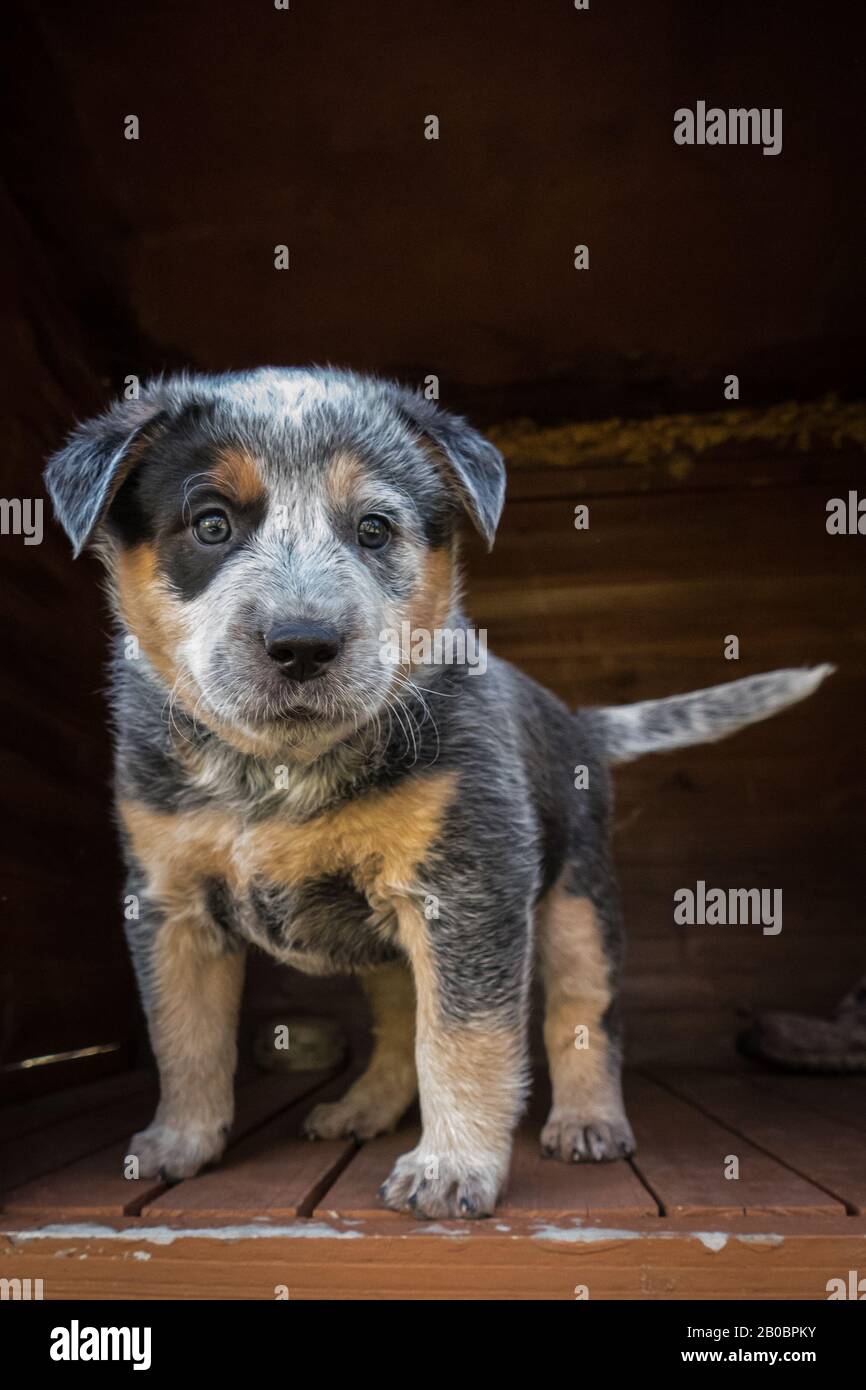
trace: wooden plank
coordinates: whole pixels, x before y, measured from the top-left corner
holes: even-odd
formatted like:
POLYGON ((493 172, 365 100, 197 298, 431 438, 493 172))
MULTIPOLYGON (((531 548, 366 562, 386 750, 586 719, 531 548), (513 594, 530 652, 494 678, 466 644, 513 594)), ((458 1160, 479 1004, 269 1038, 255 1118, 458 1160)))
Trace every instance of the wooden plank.
MULTIPOLYGON (((260 1218, 285 1220, 307 1212, 356 1149, 352 1140, 311 1141, 302 1134, 302 1123, 311 1106, 307 1101, 308 1089, 304 1100, 261 1127, 235 1147, 218 1167, 167 1189, 154 1200, 147 1200, 140 1213, 149 1222, 232 1220, 246 1222, 260 1218)), ((345 1079, 341 1077, 320 1092, 317 1088, 316 1101, 326 1099, 345 1090, 345 1079)))
POLYGON ((614 495, 678 492, 689 493, 805 486, 820 482, 829 489, 827 496, 844 495, 849 487, 855 487, 863 466, 862 452, 827 452, 811 449, 806 454, 753 454, 745 458, 734 458, 730 450, 689 460, 690 466, 683 471, 666 458, 641 466, 623 466, 622 462, 567 462, 547 467, 537 461, 513 462, 505 452, 508 478, 507 498, 510 506, 517 501, 548 500, 559 497, 586 499, 614 495))
POLYGON ((637 1223, 621 1232, 560 1226, 499 1231, 495 1222, 451 1223, 437 1231, 399 1217, 396 1222, 345 1226, 300 1222, 283 1234, 178 1235, 170 1242, 156 1243, 143 1231, 83 1238, 62 1233, 33 1240, 14 1232, 0 1235, 0 1277, 43 1279, 45 1299, 275 1299, 277 1287, 288 1288, 290 1299, 560 1300, 574 1302, 576 1285, 586 1285, 591 1300, 606 1299, 826 1299, 828 1280, 862 1265, 866 1227, 855 1219, 816 1222, 809 1232, 780 1218, 772 1231, 741 1221, 731 1234, 668 1228, 664 1223, 637 1223))
MULTIPOLYGON (((631 1219, 659 1214, 656 1203, 627 1163, 568 1165, 541 1157, 537 1126, 521 1128, 516 1138, 509 1185, 493 1220, 507 1222, 514 1219, 571 1217, 631 1219)), ((378 1197, 378 1190, 397 1158, 415 1146, 421 1133, 415 1126, 366 1143, 318 1203, 314 1215, 405 1220, 399 1213, 390 1212, 378 1197)))
POLYGON ((0 1109, 0 1143, 18 1143, 29 1134, 75 1115, 85 1115, 111 1104, 122 1095, 135 1095, 153 1086, 153 1073, 142 1069, 137 1072, 117 1072, 94 1081, 84 1081, 80 1084, 33 1098, 32 1101, 19 1101, 0 1109))
POLYGON ((150 1119, 156 1100, 156 1089, 117 1099, 116 1103, 84 1116, 72 1116, 30 1136, 24 1144, 6 1143, 0 1147, 0 1179, 4 1192, 2 1200, 3 1209, 7 1209, 11 1190, 56 1170, 131 1134, 150 1119))
POLYGON ((754 1085, 746 1076, 668 1069, 654 1069, 652 1075, 676 1094, 687 1099, 705 1112, 844 1204, 851 1214, 863 1215, 866 1210, 866 1136, 852 1127, 812 1111, 805 1115, 801 1107, 792 1100, 754 1085))
POLYGON ((647 1078, 629 1074, 625 1090, 627 1110, 637 1139, 636 1169, 660 1201, 666 1216, 698 1216, 714 1222, 733 1216, 754 1215, 780 1216, 785 1215, 818 1216, 845 1215, 845 1207, 822 1191, 671 1092, 647 1078), (724 1172, 732 1155, 739 1161, 738 1178, 726 1178, 724 1172))
POLYGON ((751 1083, 761 1089, 786 1098, 804 1110, 813 1111, 842 1124, 850 1125, 860 1131, 866 1131, 866 1077, 810 1076, 797 1076, 780 1073, 748 1073, 751 1083))
MULTIPOLYGON (((743 578, 742 561, 748 573, 769 582, 789 574, 861 577, 864 562, 856 547, 845 547, 825 531, 827 488, 819 483, 798 488, 793 497, 785 485, 759 490, 717 491, 698 499, 691 493, 595 497, 586 530, 574 529, 574 505, 583 500, 578 494, 552 500, 513 501, 506 506, 494 551, 487 557, 481 542, 469 537, 467 548, 473 592, 510 587, 520 608, 529 598, 527 591, 542 575, 554 591, 570 583, 576 602, 584 603, 601 587, 690 580, 721 590, 743 578), (574 581, 591 576, 588 594, 574 581), (529 581, 525 587, 515 584, 515 574, 529 581)), ((863 615, 851 615, 859 625, 863 615)))
POLYGON ((329 1188, 322 1195, 313 1211, 313 1216, 337 1216, 351 1218, 381 1217, 386 1220, 399 1215, 388 1210, 378 1196, 378 1190, 389 1174, 396 1159, 414 1147, 420 1136, 420 1125, 404 1125, 395 1132, 364 1143, 329 1188))
POLYGON ((658 1206, 628 1162, 571 1165, 542 1157, 537 1128, 522 1128, 516 1139, 509 1186, 497 1214, 505 1219, 530 1216, 577 1217, 592 1219, 631 1220, 638 1217, 658 1216, 658 1206))
POLYGON ((18 1142, 31 1133, 74 1116, 80 1117, 107 1105, 116 1103, 118 1097, 134 1095, 153 1087, 154 1079, 151 1072, 142 1069, 134 1072, 127 1071, 95 1081, 69 1087, 32 1100, 11 1104, 0 1109, 0 1142, 18 1142))
MULTIPOLYGON (((129 1179, 124 1176, 123 1168, 128 1149, 128 1137, 121 1143, 113 1143, 85 1156, 78 1161, 18 1188, 8 1195, 3 1209, 5 1214, 16 1215, 37 1212, 55 1217, 105 1219, 136 1213, 147 1203, 169 1189, 162 1179, 129 1179)), ((300 1073, 294 1076, 259 1078, 239 1085, 236 1115, 228 1150, 266 1121, 318 1088, 329 1078, 329 1073, 300 1073)), ((149 1112, 141 1122, 147 1123, 149 1112)))

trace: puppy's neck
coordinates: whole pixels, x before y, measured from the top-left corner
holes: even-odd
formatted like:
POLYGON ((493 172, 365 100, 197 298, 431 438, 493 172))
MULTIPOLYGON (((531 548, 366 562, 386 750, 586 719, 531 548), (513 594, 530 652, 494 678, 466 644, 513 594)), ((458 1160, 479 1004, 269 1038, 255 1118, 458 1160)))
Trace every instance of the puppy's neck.
POLYGON ((440 731, 464 673, 452 668, 418 672, 419 684, 405 679, 400 689, 400 704, 388 707, 360 727, 337 737, 330 730, 318 745, 313 735, 300 744, 291 735, 282 742, 277 735, 267 749, 250 750, 206 725, 199 716, 194 726, 189 716, 175 715, 171 734, 173 758, 182 765, 187 779, 201 792, 234 806, 242 815, 259 816, 278 806, 290 817, 302 821, 318 815, 330 805, 397 780, 408 773, 434 767, 439 762, 443 740, 440 731))

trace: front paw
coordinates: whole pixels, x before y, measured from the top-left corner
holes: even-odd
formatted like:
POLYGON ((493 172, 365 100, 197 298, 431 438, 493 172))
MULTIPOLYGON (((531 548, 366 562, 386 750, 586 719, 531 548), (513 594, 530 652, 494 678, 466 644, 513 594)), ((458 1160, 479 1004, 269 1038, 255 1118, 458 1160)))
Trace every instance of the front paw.
POLYGON ((553 1157, 567 1163, 611 1161, 627 1157, 635 1151, 635 1140, 630 1126, 624 1114, 608 1119, 595 1118, 589 1113, 553 1108, 541 1133, 541 1148, 545 1157, 553 1157))
POLYGON ((378 1193, 391 1209, 427 1218, 481 1218, 492 1214, 504 1183, 505 1172, 501 1164, 469 1166, 450 1156, 437 1157, 426 1152, 420 1147, 400 1157, 378 1193))
POLYGON ((128 1147, 128 1156, 137 1159, 137 1176, 141 1178, 160 1177, 168 1181, 192 1177, 206 1165, 217 1161, 223 1154, 229 1126, 225 1125, 216 1129, 190 1127, 179 1129, 155 1123, 133 1136, 128 1147))

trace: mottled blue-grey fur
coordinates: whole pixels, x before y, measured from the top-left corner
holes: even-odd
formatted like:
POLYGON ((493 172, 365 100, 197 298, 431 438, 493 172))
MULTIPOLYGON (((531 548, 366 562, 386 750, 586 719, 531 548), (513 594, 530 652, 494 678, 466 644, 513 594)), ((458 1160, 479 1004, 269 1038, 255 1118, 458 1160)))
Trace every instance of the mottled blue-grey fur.
POLYGON ((834 669, 831 664, 808 668, 780 669, 682 695, 603 709, 606 749, 612 763, 625 763, 647 754, 721 740, 742 728, 773 715, 811 695, 834 669))

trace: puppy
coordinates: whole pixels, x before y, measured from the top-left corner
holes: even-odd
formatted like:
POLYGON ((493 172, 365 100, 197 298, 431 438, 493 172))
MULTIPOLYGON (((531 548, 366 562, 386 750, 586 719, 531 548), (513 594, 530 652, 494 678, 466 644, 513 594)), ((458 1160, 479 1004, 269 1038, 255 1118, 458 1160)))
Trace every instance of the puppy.
POLYGON ((622 947, 620 913, 610 850, 610 765, 649 752, 715 740, 813 692, 830 668, 776 672, 667 700, 576 713, 512 667, 491 657, 483 675, 462 659, 459 639, 446 663, 413 650, 383 659, 385 633, 468 634, 459 599, 456 534, 467 517, 490 547, 503 505, 506 478, 500 454, 464 422, 392 383, 334 370, 267 370, 161 380, 77 430, 46 468, 47 487, 77 553, 92 543, 105 563, 117 628, 111 679, 118 813, 136 917, 127 934, 160 1074, 161 1098, 153 1123, 131 1141, 143 1176, 188 1177, 221 1156, 232 1119, 237 1022, 246 948, 252 944, 304 972, 357 972, 369 996, 376 1036, 368 1069, 337 1103, 316 1106, 305 1123, 310 1136, 372 1136, 392 1128, 420 1090, 423 1137, 386 1178, 381 1195, 390 1207, 430 1218, 491 1214, 507 1178, 512 1136, 526 1093, 527 998, 534 958, 546 987, 545 1035, 554 1101, 540 1138, 545 1152, 566 1162, 616 1160, 635 1148, 620 1092, 621 1044, 616 992, 622 947), (586 765, 589 785, 575 789, 575 765, 586 765), (574 1046, 578 1028, 587 1029, 589 1047, 574 1046))

